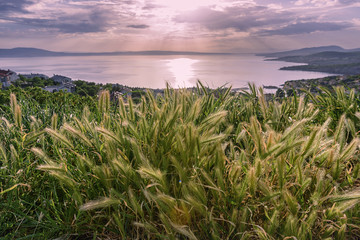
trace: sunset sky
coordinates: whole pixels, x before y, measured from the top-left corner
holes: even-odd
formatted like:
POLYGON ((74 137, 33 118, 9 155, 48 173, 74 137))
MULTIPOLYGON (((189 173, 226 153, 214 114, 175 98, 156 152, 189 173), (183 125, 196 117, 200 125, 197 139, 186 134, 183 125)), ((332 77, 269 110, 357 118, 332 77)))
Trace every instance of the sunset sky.
POLYGON ((90 52, 109 51, 173 50, 182 51, 227 52, 257 52, 286 50, 305 47, 328 45, 337 45, 347 48, 360 48, 360 4, 358 0, 201 0, 0 0, 0 48, 27 47, 34 47, 57 51, 86 51, 90 52))

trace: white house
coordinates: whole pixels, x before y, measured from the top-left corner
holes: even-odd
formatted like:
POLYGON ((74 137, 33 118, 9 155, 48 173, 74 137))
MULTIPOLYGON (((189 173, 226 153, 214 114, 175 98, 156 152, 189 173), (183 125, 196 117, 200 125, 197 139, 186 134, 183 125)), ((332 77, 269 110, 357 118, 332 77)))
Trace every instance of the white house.
POLYGON ((67 82, 63 83, 61 85, 47 86, 43 89, 49 92, 57 92, 63 90, 61 91, 66 91, 70 93, 73 93, 75 90, 76 85, 70 82, 67 82))
POLYGON ((10 83, 13 82, 20 78, 18 76, 15 72, 14 72, 10 70, 1 70, 0 68, 0 81, 2 86, 4 87, 8 87, 12 84, 10 83))

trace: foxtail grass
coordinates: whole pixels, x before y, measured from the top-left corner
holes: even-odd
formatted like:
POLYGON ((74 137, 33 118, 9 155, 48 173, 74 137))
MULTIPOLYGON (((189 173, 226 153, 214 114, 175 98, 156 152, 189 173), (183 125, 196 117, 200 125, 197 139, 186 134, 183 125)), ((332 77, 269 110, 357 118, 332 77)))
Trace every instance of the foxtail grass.
POLYGON ((25 100, 18 104, 15 95, 11 95, 11 100, 8 112, 0 121, 0 172, 1 176, 0 195, 1 212, 0 223, 0 235, 12 238, 28 236, 39 238, 147 239, 356 239, 360 237, 360 210, 359 193, 360 181, 358 105, 349 103, 357 98, 354 92, 347 94, 341 89, 336 89, 335 93, 325 92, 319 96, 308 95, 301 97, 296 96, 278 100, 266 101, 262 90, 250 85, 250 92, 238 95, 230 93, 230 88, 211 90, 200 83, 195 91, 166 89, 164 95, 155 95, 149 91, 137 104, 130 98, 111 102, 109 92, 102 92, 95 107, 88 107, 71 112, 51 112, 42 117, 34 110, 28 109, 29 105, 25 100), (33 111, 31 117, 25 116, 17 108, 27 113, 33 111), (334 109, 331 105, 337 101, 340 108, 334 109))

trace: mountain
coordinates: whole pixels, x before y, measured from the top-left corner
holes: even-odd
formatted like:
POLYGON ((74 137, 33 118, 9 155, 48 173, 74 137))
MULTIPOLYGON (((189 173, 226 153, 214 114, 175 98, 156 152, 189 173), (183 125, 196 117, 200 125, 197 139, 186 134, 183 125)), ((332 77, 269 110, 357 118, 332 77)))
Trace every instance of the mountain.
POLYGON ((81 53, 77 52, 58 52, 50 51, 42 49, 34 48, 14 48, 12 49, 0 49, 0 58, 3 57, 11 58, 12 57, 45 57, 68 56, 106 56, 129 55, 206 55, 227 54, 225 53, 208 53, 200 52, 166 51, 151 51, 117 52, 96 52, 98 53, 84 52, 81 53))
POLYGON ((314 65, 328 65, 343 64, 347 64, 360 63, 360 51, 354 52, 340 52, 328 51, 326 52, 322 52, 309 55, 295 56, 290 56, 280 57, 273 60, 280 61, 299 63, 306 63, 314 65))
POLYGON ((272 59, 267 59, 267 61, 280 61, 298 63, 303 63, 308 65, 287 66, 279 69, 281 70, 309 71, 318 72, 322 72, 334 74, 342 74, 351 75, 360 74, 360 48, 352 49, 345 49, 341 47, 337 46, 322 46, 320 47, 304 48, 290 51, 262 54, 259 56, 264 56, 272 59))
POLYGON ((355 75, 360 74, 360 51, 356 51, 354 52, 322 52, 309 55, 301 56, 292 56, 280 57, 275 59, 271 59, 271 61, 281 61, 299 63, 306 63, 309 65, 305 65, 289 66, 280 68, 280 70, 291 70, 304 71, 323 72, 327 73, 336 74, 355 75))
POLYGON ((264 56, 270 58, 277 58, 291 56, 301 56, 313 54, 323 52, 330 52, 328 51, 337 52, 346 52, 350 50, 346 50, 341 47, 337 46, 320 46, 322 47, 317 47, 305 48, 294 50, 281 52, 269 53, 259 54, 259 56, 264 56))
POLYGON ((45 57, 52 56, 62 56, 66 55, 65 53, 48 51, 46 50, 34 48, 14 48, 12 49, 0 49, 0 57, 36 57, 41 56, 45 57))

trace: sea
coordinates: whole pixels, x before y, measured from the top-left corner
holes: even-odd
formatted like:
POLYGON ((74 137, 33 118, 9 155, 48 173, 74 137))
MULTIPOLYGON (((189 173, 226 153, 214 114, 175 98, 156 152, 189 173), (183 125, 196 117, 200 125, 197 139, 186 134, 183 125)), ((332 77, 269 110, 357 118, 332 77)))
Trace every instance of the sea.
POLYGON ((140 87, 156 89, 166 87, 166 83, 175 88, 194 87, 199 80, 205 85, 211 88, 215 88, 223 86, 237 88, 245 88, 249 83, 253 83, 257 86, 280 86, 288 80, 297 80, 304 79, 319 78, 331 75, 324 73, 297 71, 288 71, 278 70, 282 67, 287 66, 299 65, 299 64, 276 61, 265 61, 264 57, 253 55, 255 54, 238 54, 234 55, 167 55, 145 56, 141 55, 131 56, 124 55, 116 56, 89 56, 43 57, 9 58, 0 58, 0 69, 9 69, 21 74, 38 73, 44 74, 50 77, 55 74, 67 76, 75 80, 83 80, 98 83, 107 83, 120 84, 132 87, 140 87))

